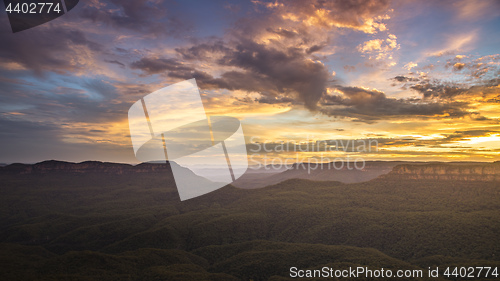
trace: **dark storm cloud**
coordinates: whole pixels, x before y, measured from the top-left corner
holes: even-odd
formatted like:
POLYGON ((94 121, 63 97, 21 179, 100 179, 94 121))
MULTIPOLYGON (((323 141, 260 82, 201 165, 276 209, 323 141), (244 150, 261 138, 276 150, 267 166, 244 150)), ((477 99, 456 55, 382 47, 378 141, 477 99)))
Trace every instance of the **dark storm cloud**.
POLYGON ((337 89, 343 93, 343 96, 339 95, 328 95, 324 97, 320 111, 327 115, 356 118, 360 121, 369 122, 385 118, 410 117, 408 116, 421 117, 430 117, 440 115, 447 115, 453 118, 459 118, 471 114, 464 109, 468 109, 468 104, 460 102, 429 102, 419 99, 401 99, 389 98, 382 92, 374 90, 369 90, 357 87, 346 87, 338 86, 337 89))
POLYGON ((274 94, 286 94, 292 96, 296 96, 298 100, 304 103, 307 108, 311 109, 315 109, 318 101, 325 92, 329 74, 327 69, 322 63, 308 59, 303 51, 293 48, 282 50, 271 48, 264 45, 253 42, 243 42, 236 46, 236 50, 228 54, 221 59, 221 64, 225 65, 238 67, 260 76, 275 86, 269 91, 274 94))
POLYGON ((143 58, 131 64, 132 68, 140 69, 149 74, 167 72, 167 76, 185 79, 196 78, 202 88, 222 88, 233 90, 257 91, 264 95, 276 96, 284 94, 290 97, 294 97, 310 109, 315 109, 318 101, 325 92, 329 74, 327 69, 322 63, 310 60, 302 49, 290 48, 280 50, 261 44, 256 43, 250 40, 246 40, 231 48, 223 45, 219 42, 212 44, 202 44, 189 48, 177 49, 184 59, 195 58, 199 56, 203 58, 206 54, 216 52, 223 54, 216 62, 219 66, 229 66, 238 68, 243 71, 229 71, 222 74, 218 79, 209 74, 198 70, 193 67, 187 66, 174 59, 165 59, 143 58))

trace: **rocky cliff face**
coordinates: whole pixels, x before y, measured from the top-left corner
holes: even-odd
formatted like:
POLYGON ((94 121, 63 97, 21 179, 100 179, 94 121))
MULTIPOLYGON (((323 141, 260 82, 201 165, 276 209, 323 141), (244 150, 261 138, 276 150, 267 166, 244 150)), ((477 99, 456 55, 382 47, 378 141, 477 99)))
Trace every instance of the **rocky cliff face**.
POLYGON ((21 175, 24 174, 44 174, 57 172, 72 173, 77 173, 81 174, 86 173, 100 173, 113 174, 136 173, 147 173, 170 172, 170 164, 162 164, 142 163, 135 166, 127 164, 110 163, 106 162, 93 161, 89 161, 78 163, 65 162, 61 161, 50 160, 31 165, 29 164, 13 164, 2 167, 0 167, 0 173, 15 174, 21 175))
POLYGON ((404 179, 427 180, 445 180, 468 181, 500 181, 500 162, 493 163, 480 163, 476 164, 472 163, 463 164, 457 163, 450 164, 444 163, 422 164, 418 165, 410 164, 406 164, 395 166, 390 173, 381 177, 383 179, 404 179))

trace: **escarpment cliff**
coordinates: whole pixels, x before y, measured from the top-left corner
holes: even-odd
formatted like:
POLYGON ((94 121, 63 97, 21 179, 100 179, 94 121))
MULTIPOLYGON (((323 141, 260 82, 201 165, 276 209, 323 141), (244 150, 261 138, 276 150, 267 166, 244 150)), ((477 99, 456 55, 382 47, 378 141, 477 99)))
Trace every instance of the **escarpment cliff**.
POLYGON ((488 163, 470 163, 441 163, 421 164, 417 165, 411 164, 404 164, 395 166, 391 172, 380 177, 382 179, 404 179, 427 180, 441 180, 464 181, 500 181, 500 162, 488 163))

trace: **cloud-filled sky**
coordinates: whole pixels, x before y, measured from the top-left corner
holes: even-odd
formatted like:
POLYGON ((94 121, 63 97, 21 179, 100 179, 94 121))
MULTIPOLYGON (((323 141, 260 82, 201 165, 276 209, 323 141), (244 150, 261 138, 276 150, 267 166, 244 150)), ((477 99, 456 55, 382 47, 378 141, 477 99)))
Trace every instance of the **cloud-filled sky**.
MULTIPOLYGON (((35 162, 50 159, 73 161, 95 160, 136 163, 130 140, 127 113, 131 105, 145 95, 173 83, 195 78, 201 91, 206 112, 210 115, 228 115, 241 119, 248 140, 270 143, 333 140, 377 140, 379 149, 368 153, 346 152, 331 152, 331 156, 347 156, 387 160, 500 161, 500 2, 494 0, 430 1, 343 0, 326 1, 232 1, 84 0, 66 15, 43 25, 13 34, 5 12, 0 14, 0 163, 35 162)), ((303 157, 318 157, 318 152, 306 152, 303 157)), ((280 157, 292 157, 284 151, 280 157)))

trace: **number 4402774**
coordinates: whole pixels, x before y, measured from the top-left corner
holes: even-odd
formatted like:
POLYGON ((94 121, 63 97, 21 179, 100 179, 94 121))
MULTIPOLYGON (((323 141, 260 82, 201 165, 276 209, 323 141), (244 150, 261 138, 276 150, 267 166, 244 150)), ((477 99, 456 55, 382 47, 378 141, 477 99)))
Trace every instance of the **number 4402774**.
POLYGON ((484 278, 493 277, 497 278, 499 276, 498 267, 447 267, 443 274, 444 276, 449 277, 473 278, 486 277, 484 278))
POLYGON ((10 2, 6 8, 6 12, 11 13, 35 14, 48 13, 52 12, 59 13, 62 11, 59 3, 16 3, 13 8, 11 3, 10 2))

